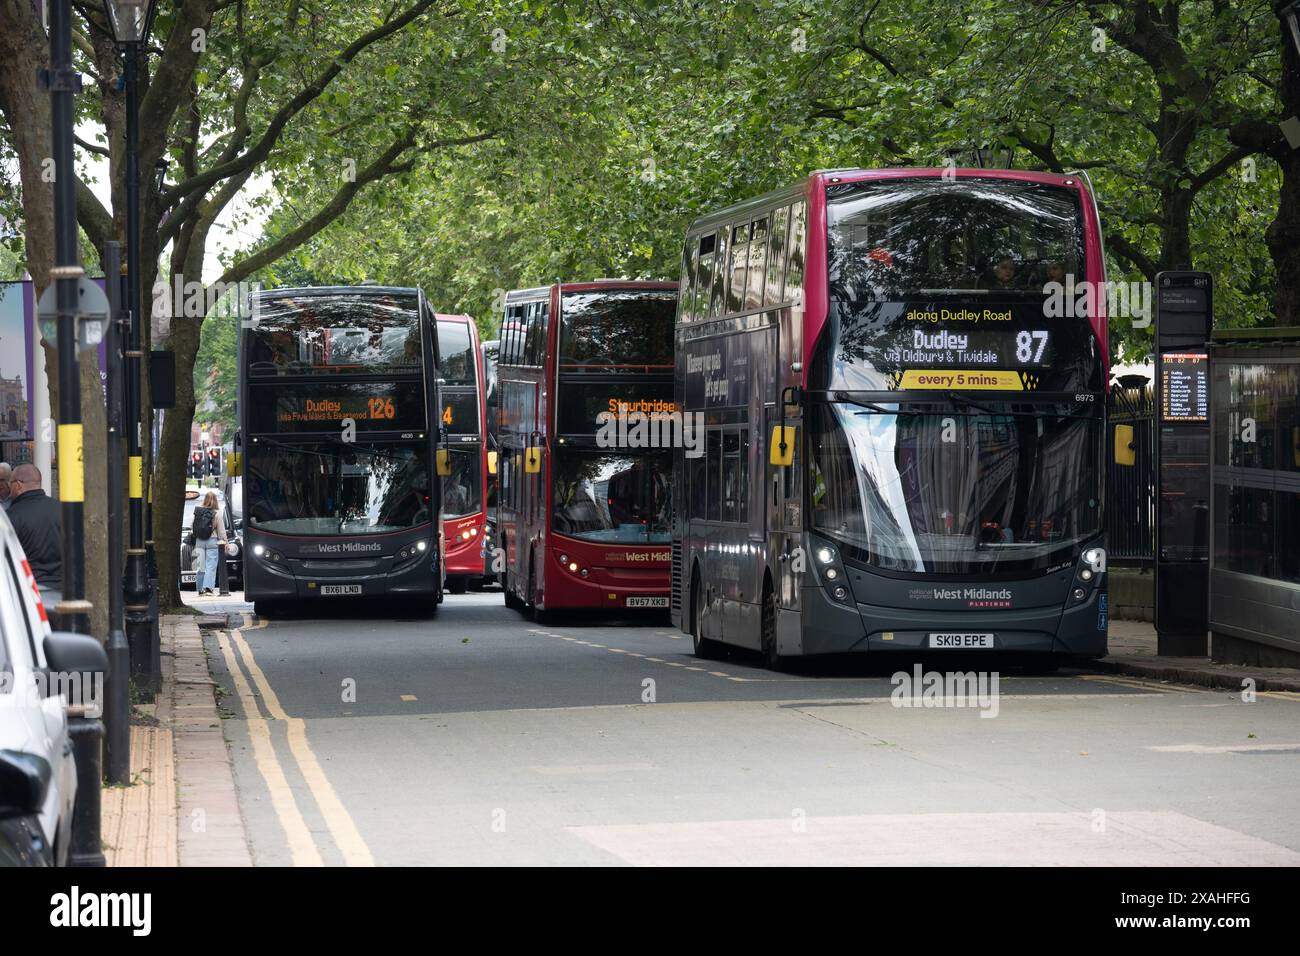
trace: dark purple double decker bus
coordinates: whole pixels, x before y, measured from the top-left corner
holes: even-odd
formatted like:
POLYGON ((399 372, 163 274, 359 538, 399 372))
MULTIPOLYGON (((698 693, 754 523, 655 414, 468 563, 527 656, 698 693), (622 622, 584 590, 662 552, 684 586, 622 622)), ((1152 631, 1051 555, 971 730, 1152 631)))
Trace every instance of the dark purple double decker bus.
POLYGON ((244 450, 244 592, 262 613, 287 600, 318 601, 365 597, 408 598, 434 605, 442 599, 440 487, 434 473, 439 434, 434 409, 439 407, 438 351, 434 313, 419 289, 364 286, 284 289, 255 293, 241 326, 239 411, 244 450))

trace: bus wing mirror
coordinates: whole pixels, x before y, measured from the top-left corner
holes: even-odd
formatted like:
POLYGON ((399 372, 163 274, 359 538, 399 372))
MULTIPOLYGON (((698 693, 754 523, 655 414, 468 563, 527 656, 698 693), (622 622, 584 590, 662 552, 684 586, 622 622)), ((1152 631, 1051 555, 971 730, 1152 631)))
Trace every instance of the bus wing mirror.
POLYGON ((771 465, 787 467, 793 465, 795 444, 796 426, 777 425, 773 427, 769 455, 769 460, 771 465))
POLYGON ((1134 429, 1132 425, 1116 424, 1114 430, 1114 460, 1116 465, 1131 467, 1136 464, 1136 451, 1134 443, 1134 429))
POLYGON ((542 449, 538 446, 532 446, 525 449, 525 472, 529 474, 538 474, 541 470, 541 455, 542 449))
POLYGON ((436 451, 436 469, 439 477, 445 477, 450 476, 452 472, 451 466, 450 451, 443 449, 436 451))
POLYGON ((488 473, 495 476, 498 472, 498 453, 495 451, 489 451, 487 454, 487 461, 488 473))
POLYGON ((226 472, 227 476, 232 478, 241 476, 242 460, 242 454, 239 452, 229 452, 226 456, 226 472))

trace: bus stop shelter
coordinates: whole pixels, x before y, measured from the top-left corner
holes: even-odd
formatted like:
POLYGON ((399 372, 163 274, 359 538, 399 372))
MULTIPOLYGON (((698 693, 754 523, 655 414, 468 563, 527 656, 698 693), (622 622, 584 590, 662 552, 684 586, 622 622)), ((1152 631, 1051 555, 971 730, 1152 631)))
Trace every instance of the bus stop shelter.
POLYGON ((1209 348, 1211 449, 1212 472, 1209 613, 1212 658, 1225 663, 1294 667, 1300 664, 1300 327, 1215 330, 1209 348))

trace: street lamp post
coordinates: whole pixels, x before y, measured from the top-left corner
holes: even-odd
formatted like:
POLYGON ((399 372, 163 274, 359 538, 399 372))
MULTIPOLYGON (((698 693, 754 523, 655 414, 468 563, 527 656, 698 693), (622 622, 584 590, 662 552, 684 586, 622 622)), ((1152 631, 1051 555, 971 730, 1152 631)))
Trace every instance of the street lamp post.
POLYGON ((128 513, 129 527, 126 569, 124 577, 125 618, 132 673, 146 699, 153 699, 160 678, 154 666, 154 631, 150 610, 150 584, 146 559, 143 458, 141 444, 142 399, 141 394, 141 271, 138 71, 141 51, 147 41, 156 8, 156 0, 104 0, 105 12, 115 40, 123 54, 126 106, 126 217, 128 276, 126 299, 130 322, 124 354, 126 375, 124 405, 128 451, 128 513))

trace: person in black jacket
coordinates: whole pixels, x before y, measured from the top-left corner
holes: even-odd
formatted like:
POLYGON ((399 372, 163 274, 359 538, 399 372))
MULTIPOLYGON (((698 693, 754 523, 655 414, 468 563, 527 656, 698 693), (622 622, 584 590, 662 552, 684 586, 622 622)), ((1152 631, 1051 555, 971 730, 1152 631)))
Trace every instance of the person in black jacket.
POLYGON ((62 579, 61 529, 61 509, 59 503, 47 495, 41 487, 42 478, 40 471, 33 464, 23 463, 14 468, 11 484, 11 504, 7 512, 30 566, 48 612, 52 612, 61 601, 62 579))

